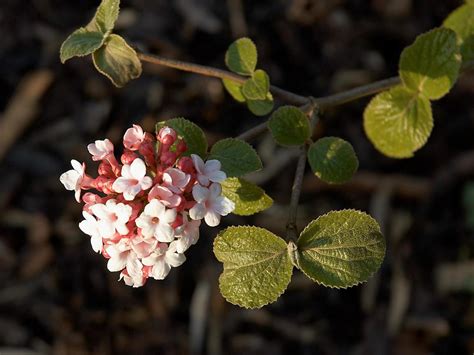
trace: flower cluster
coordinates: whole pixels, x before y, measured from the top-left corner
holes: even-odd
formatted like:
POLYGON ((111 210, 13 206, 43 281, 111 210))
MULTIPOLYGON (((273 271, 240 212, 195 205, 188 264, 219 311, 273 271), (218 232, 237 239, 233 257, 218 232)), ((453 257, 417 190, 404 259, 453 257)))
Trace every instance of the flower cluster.
POLYGON ((119 163, 114 154, 114 147, 110 139, 98 140, 87 147, 94 161, 100 162, 98 168, 98 177, 94 178, 86 174, 86 166, 75 160, 71 161, 73 169, 61 175, 60 180, 67 190, 74 191, 76 200, 81 203, 81 191, 86 190, 96 190, 82 194, 84 220, 79 223, 80 229, 89 236, 93 250, 108 259, 107 268, 113 272, 120 271, 120 277, 128 286, 141 287, 149 276, 160 281, 167 276, 171 268, 181 265, 185 260, 184 252, 198 240, 201 220, 210 226, 217 226, 220 222, 221 216, 225 216, 234 210, 234 203, 222 195, 221 182, 227 178, 218 160, 203 161, 198 155, 184 156, 187 146, 172 128, 166 127, 162 128, 155 137, 136 125, 126 131, 123 140, 124 150, 119 163))

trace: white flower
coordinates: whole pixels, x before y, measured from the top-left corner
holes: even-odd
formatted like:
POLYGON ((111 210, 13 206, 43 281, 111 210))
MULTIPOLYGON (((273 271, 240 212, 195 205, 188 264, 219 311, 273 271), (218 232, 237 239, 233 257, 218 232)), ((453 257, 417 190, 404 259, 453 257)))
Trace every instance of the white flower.
POLYGON ((76 160, 71 160, 71 164, 74 169, 66 172, 61 175, 60 178, 61 183, 65 186, 66 190, 75 191, 75 197, 77 202, 80 202, 81 184, 84 178, 85 170, 85 163, 80 163, 76 160))
POLYGON ((191 176, 178 169, 174 168, 169 168, 164 172, 163 177, 163 186, 167 187, 171 191, 176 194, 182 194, 185 188, 191 180, 191 176))
POLYGON ((176 228, 175 237, 177 238, 176 243, 177 253, 183 253, 192 245, 196 244, 199 238, 199 227, 202 221, 198 220, 188 220, 187 216, 183 214, 183 223, 180 227, 176 228))
POLYGON ((121 235, 125 235, 129 233, 128 227, 126 226, 132 214, 132 207, 119 202, 118 205, 116 200, 112 199, 106 202, 106 204, 96 204, 90 207, 90 209, 95 216, 99 218, 99 227, 102 238, 112 238, 116 231, 121 235))
POLYGON ((195 185, 192 192, 194 199, 198 202, 189 210, 190 217, 194 220, 199 220, 204 218, 206 224, 212 227, 217 226, 220 222, 221 216, 225 216, 230 213, 235 209, 235 203, 221 195, 222 190, 221 185, 217 183, 213 183, 207 188, 199 185, 195 185))
POLYGON ((125 147, 126 148, 133 151, 138 150, 141 144, 145 138, 145 134, 142 128, 138 125, 133 124, 133 127, 128 129, 125 133, 123 139, 123 143, 125 147))
POLYGON ((131 241, 131 247, 135 252, 139 258, 143 258, 149 256, 155 249, 158 243, 157 239, 153 237, 151 238, 146 238, 139 236, 135 236, 131 241))
POLYGON ((113 152, 114 148, 113 144, 112 143, 109 139, 104 139, 106 140, 96 140, 95 143, 92 143, 87 146, 87 148, 89 152, 92 156, 92 160, 97 161, 104 159, 105 157, 113 152))
POLYGON ((107 265, 108 270, 112 272, 120 271, 125 268, 129 276, 133 278, 138 276, 142 274, 141 269, 142 271, 143 266, 137 256, 135 252, 131 249, 130 240, 127 238, 122 238, 118 243, 107 245, 105 248, 106 253, 110 256, 107 265))
POLYGON ((169 208, 173 208, 179 206, 181 203, 183 198, 179 194, 174 194, 171 190, 166 187, 157 184, 149 191, 148 196, 148 200, 151 201, 156 198, 165 206, 169 208))
POLYGON ((169 243, 169 247, 166 243, 159 243, 159 244, 155 252, 150 255, 149 257, 142 259, 142 264, 148 266, 152 266, 152 269, 150 273, 150 276, 157 280, 163 280, 167 276, 170 271, 171 267, 177 267, 184 263, 186 259, 185 255, 177 252, 177 247, 176 242, 169 243))
POLYGON ((217 160, 209 160, 205 162, 197 155, 191 153, 191 157, 193 161, 195 168, 197 172, 197 178, 200 184, 204 186, 208 186, 211 182, 215 182, 219 183, 225 180, 227 176, 226 176, 225 172, 221 171, 221 163, 217 160))
POLYGON ((123 193, 124 199, 131 202, 140 191, 149 189, 152 185, 152 179, 146 175, 146 167, 144 162, 140 158, 136 158, 130 165, 125 164, 122 168, 121 173, 122 176, 116 179, 112 186, 113 190, 119 193, 123 193))
POLYGON ((98 253, 102 252, 103 247, 103 243, 102 238, 100 233, 100 229, 99 222, 89 213, 83 210, 83 215, 85 219, 79 223, 80 230, 91 237, 90 241, 92 246, 93 250, 98 253))
POLYGON ((147 238, 154 236, 159 242, 171 242, 174 238, 174 230, 170 224, 174 222, 176 218, 176 209, 166 209, 162 203, 156 199, 153 199, 150 203, 145 206, 144 211, 136 220, 136 224, 142 231, 143 236, 147 238))
POLYGON ((143 286, 145 282, 146 278, 141 275, 142 276, 134 277, 134 278, 128 275, 128 274, 125 270, 120 273, 119 281, 123 279, 125 284, 128 286, 133 286, 131 287, 137 288, 143 286))

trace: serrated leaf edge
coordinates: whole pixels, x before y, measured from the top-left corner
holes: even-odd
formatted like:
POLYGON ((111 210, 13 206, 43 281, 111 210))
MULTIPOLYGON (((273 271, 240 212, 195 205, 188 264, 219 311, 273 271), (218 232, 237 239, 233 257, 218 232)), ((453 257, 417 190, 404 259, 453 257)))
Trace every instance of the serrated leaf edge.
POLYGON ((229 137, 227 138, 225 138, 218 141, 213 144, 208 154, 207 155, 207 159, 211 158, 211 156, 213 153, 214 146, 218 143, 229 140, 238 141, 245 143, 255 154, 258 158, 260 167, 252 172, 256 172, 259 171, 263 169, 263 163, 255 148, 247 142, 241 139, 229 137))
MULTIPOLYGON (((362 281, 358 281, 352 284, 345 286, 338 286, 328 285, 323 282, 317 280, 308 274, 298 266, 296 267, 304 274, 310 279, 314 282, 325 287, 336 289, 346 289, 354 287, 367 282, 379 271, 385 259, 386 255, 386 242, 385 238, 381 232, 379 223, 369 214, 359 210, 353 209, 344 209, 340 210, 336 210, 330 211, 318 217, 314 220, 309 223, 303 230, 298 238, 298 240, 305 231, 312 223, 316 223, 319 219, 329 215, 335 212, 354 212, 360 215, 365 215, 369 217, 373 221, 376 223, 378 231, 383 237, 385 247, 384 254, 380 262, 380 266, 369 275, 366 280, 362 281)), ((299 252, 301 252, 297 244, 296 244, 299 252)))
MULTIPOLYGON (((219 289, 220 293, 225 300, 229 303, 244 309, 260 309, 269 304, 276 302, 286 291, 293 277, 294 267, 291 268, 291 270, 288 283, 284 289, 277 296, 273 301, 270 301, 257 307, 250 307, 236 303, 230 300, 222 293, 221 288, 221 278, 224 272, 224 263, 219 259, 217 257, 215 253, 215 245, 217 237, 222 233, 231 228, 249 228, 263 230, 270 233, 283 240, 284 239, 265 228, 255 226, 247 225, 240 225, 238 226, 230 226, 220 231, 216 237, 213 242, 213 251, 214 255, 219 262, 222 263, 223 270, 219 276, 219 289)), ((281 251, 283 253, 287 252, 287 247, 281 251)), ((287 256, 291 263, 291 260, 287 254, 287 256)))
MULTIPOLYGON (((82 54, 77 54, 73 56, 67 57, 69 58, 64 58, 63 55, 62 55, 65 43, 78 31, 83 30, 88 30, 84 27, 80 27, 72 32, 62 43, 60 49, 60 60, 62 64, 66 63, 69 60, 75 57, 84 57, 92 54, 103 46, 107 38, 107 36, 106 36, 100 32, 96 32, 102 34, 102 40, 99 46, 92 51, 88 53, 82 54)), ((88 31, 91 32, 93 31, 88 31)))

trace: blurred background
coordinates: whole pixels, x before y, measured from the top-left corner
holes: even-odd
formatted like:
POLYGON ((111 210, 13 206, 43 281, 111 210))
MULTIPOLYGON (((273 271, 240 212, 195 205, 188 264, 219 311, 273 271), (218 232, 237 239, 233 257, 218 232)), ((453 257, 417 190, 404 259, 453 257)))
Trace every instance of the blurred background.
MULTIPOLYGON (((355 208, 368 212, 379 221, 387 239, 387 255, 380 272, 366 284, 346 290, 331 290, 312 283, 296 270, 287 292, 275 303, 260 310, 244 310, 224 302, 216 285, 221 268, 211 252, 216 229, 201 228, 201 241, 187 252, 187 261, 161 282, 151 280, 143 287, 135 290, 117 281, 119 275, 107 272, 105 260, 91 250, 89 238, 80 232, 81 207, 59 182, 59 175, 70 168, 70 159, 89 161, 86 144, 107 137, 118 145, 125 130, 135 122, 152 131, 156 121, 183 116, 203 126, 211 143, 228 136, 234 136, 263 121, 232 100, 219 81, 145 64, 143 77, 116 90, 108 80, 94 70, 90 59, 74 59, 61 66, 58 54, 60 44, 72 30, 88 22, 100 0, 0 0, 0 354, 356 354, 473 354, 474 346, 474 73, 464 74, 450 95, 434 103, 435 127, 429 143, 410 160, 389 160, 374 150, 362 131, 362 114, 368 98, 324 112, 317 135, 337 135, 353 143, 360 160, 360 170, 350 183, 338 187, 321 183, 308 172, 305 178, 298 222, 300 227, 331 209, 355 208)), ((259 66, 268 72, 274 84, 304 95, 323 96, 397 74, 398 54, 420 33, 439 25, 462 0, 124 0, 116 31, 142 51, 222 68, 225 50, 235 37, 250 36, 259 48, 259 66)), ((264 187, 276 203, 267 211, 251 218, 229 217, 220 225, 257 224, 283 235, 295 164, 295 152, 278 148, 267 135, 253 142, 264 160, 265 169, 250 178, 264 187)))

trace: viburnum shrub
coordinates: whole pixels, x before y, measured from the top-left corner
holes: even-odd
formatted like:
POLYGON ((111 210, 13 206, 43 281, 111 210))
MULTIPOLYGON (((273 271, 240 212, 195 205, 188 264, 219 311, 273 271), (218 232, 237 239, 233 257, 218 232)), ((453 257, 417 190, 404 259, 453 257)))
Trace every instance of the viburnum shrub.
POLYGON ((260 212, 271 206, 273 201, 261 188, 242 177, 262 168, 261 160, 254 149, 247 143, 268 129, 277 143, 283 146, 300 147, 284 238, 257 226, 233 226, 220 231, 214 241, 214 254, 223 264, 220 285, 221 293, 229 302, 248 308, 258 308, 275 301, 287 288, 295 266, 316 283, 329 287, 346 288, 364 282, 380 268, 385 252, 385 241, 375 220, 366 213, 350 209, 330 212, 312 221, 298 234, 296 215, 306 161, 318 178, 327 183, 340 184, 349 181, 358 168, 358 159, 351 143, 337 137, 325 137, 312 141, 313 134, 323 109, 375 94, 364 112, 364 129, 369 139, 380 152, 392 158, 409 158, 426 144, 433 127, 432 103, 448 93, 461 73, 474 67, 474 0, 469 0, 450 15, 441 26, 421 35, 401 53, 398 76, 326 97, 316 98, 302 96, 271 85, 269 75, 257 66, 257 48, 249 38, 241 38, 231 44, 225 55, 228 71, 136 52, 123 38, 112 32, 119 13, 120 0, 103 0, 90 23, 72 33, 61 46, 60 56, 62 61, 91 54, 95 68, 119 87, 141 75, 143 62, 218 78, 232 97, 258 116, 270 115, 268 120, 235 138, 224 139, 214 144, 209 151, 205 135, 197 125, 183 118, 173 118, 164 122, 158 122, 154 133, 145 132, 136 124, 124 133, 122 155, 117 160, 112 142, 107 139, 96 141, 87 147, 94 161, 99 162, 97 177, 88 176, 85 164, 72 159, 72 168, 59 178, 66 189, 74 191, 76 200, 84 203, 83 218, 78 227, 90 237, 93 250, 108 259, 108 270, 119 272, 126 285, 142 287, 148 278, 164 279, 171 269, 184 263, 186 250, 198 241, 201 221, 212 227, 218 226, 222 217, 231 213, 246 216, 260 212), (275 98, 280 106, 274 110, 275 98))

